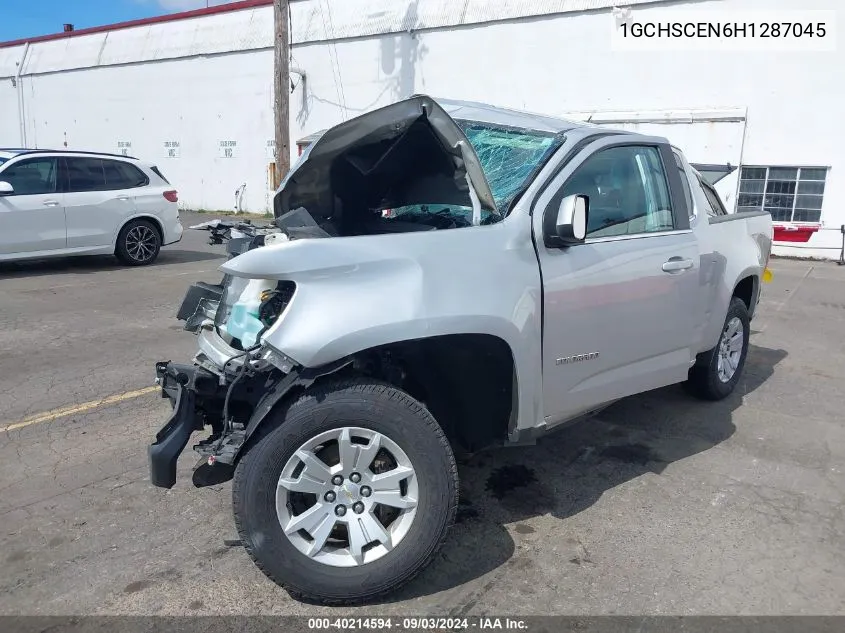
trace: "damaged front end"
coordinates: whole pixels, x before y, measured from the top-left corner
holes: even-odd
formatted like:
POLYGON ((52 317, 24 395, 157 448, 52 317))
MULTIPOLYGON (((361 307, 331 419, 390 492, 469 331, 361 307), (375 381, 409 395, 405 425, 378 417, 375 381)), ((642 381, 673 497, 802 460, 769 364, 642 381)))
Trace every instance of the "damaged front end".
MULTIPOLYGON (((375 325, 387 326, 414 306, 414 293, 379 310, 358 299, 361 292, 372 300, 388 301, 372 291, 384 287, 378 280, 418 280, 418 264, 400 254, 409 237, 385 240, 373 236, 474 227, 472 232, 500 222, 507 206, 560 142, 555 132, 531 130, 507 125, 464 120, 460 125, 433 99, 420 95, 347 121, 323 133, 305 152, 285 178, 274 198, 275 219, 272 227, 213 225, 212 240, 225 236, 230 257, 220 284, 197 282, 190 287, 176 316, 197 336, 198 350, 190 365, 165 361, 156 364, 156 380, 174 410, 149 449, 152 484, 170 489, 176 482, 176 461, 195 431, 210 429, 210 435, 193 447, 201 458, 193 482, 200 486, 226 478, 255 430, 283 398, 352 363, 352 351, 305 354, 304 348, 326 350, 325 342, 375 330, 375 325), (340 299, 327 309, 324 287, 331 277, 338 283, 330 289, 340 299), (495 167, 490 173, 496 192, 495 198, 478 155, 495 167), (302 339, 309 336, 320 340, 303 347, 302 339), (385 253, 377 263, 372 253, 385 253), (339 304, 344 314, 333 314, 339 304)), ((404 282, 391 294, 398 296, 409 286, 404 282)), ((412 326, 426 327, 421 319, 410 320, 412 326)), ((403 335, 413 336, 400 320, 403 335)))
MULTIPOLYGON (((219 374, 196 362, 191 365, 163 361, 156 364, 156 380, 162 390, 162 395, 171 401, 173 411, 149 448, 151 483, 157 487, 172 488, 177 478, 177 461, 193 433, 210 426, 210 435, 192 447, 200 457, 193 474, 193 483, 199 487, 223 482, 231 478, 235 462, 246 441, 278 402, 294 388, 308 388, 317 378, 341 370, 347 363, 337 363, 315 370, 282 365, 287 373, 271 364, 265 357, 273 355, 256 350, 229 361, 219 374)), ((281 356, 272 360, 280 364, 290 362, 281 356)))
POLYGON ((177 315, 197 337, 198 348, 191 365, 164 361, 156 364, 156 382, 161 388, 162 397, 170 400, 173 412, 149 449, 151 480, 155 486, 171 488, 176 482, 176 462, 193 432, 209 427, 210 435, 192 448, 201 456, 193 477, 195 485, 201 486, 227 479, 242 446, 267 413, 295 385, 306 386, 312 378, 282 353, 259 342, 261 334, 279 318, 296 291, 293 282, 252 280, 226 275, 220 284, 195 283, 189 289, 177 315))
MULTIPOLYGON (((212 244, 225 242, 230 259, 255 249, 294 240, 454 228, 498 221, 500 217, 477 156, 461 130, 443 109, 428 97, 415 97, 341 124, 325 132, 307 149, 281 185, 275 197, 275 220, 273 228, 215 222, 194 227, 210 231, 212 244)), ((176 463, 194 432, 210 428, 210 435, 193 447, 200 457, 193 479, 198 486, 227 479, 244 444, 275 405, 294 388, 306 388, 321 376, 338 371, 352 361, 340 360, 311 370, 262 341, 262 336, 280 317, 296 293, 295 281, 274 279, 254 279, 226 274, 219 284, 196 282, 190 287, 176 315, 197 338, 199 347, 191 365, 164 361, 156 364, 156 380, 174 410, 148 449, 152 484, 169 489, 176 483, 176 463)))

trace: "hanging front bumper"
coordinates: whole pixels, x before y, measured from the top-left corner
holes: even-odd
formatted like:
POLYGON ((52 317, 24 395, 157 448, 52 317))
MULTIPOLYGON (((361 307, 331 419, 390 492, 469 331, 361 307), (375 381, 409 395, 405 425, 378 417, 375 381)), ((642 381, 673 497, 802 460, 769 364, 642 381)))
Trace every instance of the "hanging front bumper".
POLYGON ((173 405, 173 411, 157 434, 155 440, 148 449, 151 481, 156 487, 172 488, 176 480, 176 467, 179 456, 185 448, 191 435, 194 431, 203 429, 204 421, 197 408, 197 397, 217 397, 220 388, 217 377, 199 367, 159 361, 156 365, 156 380, 162 389, 162 397, 167 397, 173 405))

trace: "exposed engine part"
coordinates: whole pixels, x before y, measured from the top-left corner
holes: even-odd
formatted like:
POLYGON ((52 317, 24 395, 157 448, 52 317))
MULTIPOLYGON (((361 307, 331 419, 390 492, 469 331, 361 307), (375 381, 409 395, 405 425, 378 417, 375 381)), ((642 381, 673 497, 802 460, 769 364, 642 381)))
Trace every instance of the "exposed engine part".
POLYGON ((261 295, 262 302, 259 307, 258 314, 259 320, 266 326, 272 325, 282 313, 289 302, 292 298, 296 287, 294 283, 289 281, 280 282, 275 290, 266 291, 261 295))

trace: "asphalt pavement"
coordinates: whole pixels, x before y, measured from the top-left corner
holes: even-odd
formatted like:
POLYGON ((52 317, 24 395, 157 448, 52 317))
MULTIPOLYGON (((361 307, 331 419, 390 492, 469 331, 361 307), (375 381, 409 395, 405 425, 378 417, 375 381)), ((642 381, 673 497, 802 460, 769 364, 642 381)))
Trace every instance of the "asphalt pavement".
MULTIPOLYGON (((189 360, 196 342, 173 317, 190 281, 217 281, 224 248, 207 246, 204 233, 188 231, 181 243, 165 248, 155 266, 126 269, 107 256, 0 265, 0 518, 0 614, 516 614, 845 614, 845 337, 845 268, 830 263, 774 260, 774 281, 765 287, 744 377, 733 397, 719 403, 702 403, 675 386, 621 401, 591 421, 559 431, 531 447, 500 449, 479 455, 461 467, 461 504, 458 522, 441 554, 421 576, 383 603, 365 608, 336 610, 296 602, 259 572, 239 545, 231 514, 231 484, 194 490, 189 475, 196 458, 189 449, 180 460, 180 480, 171 491, 149 485, 145 450, 170 409, 152 388, 156 360, 189 360)), ((186 225, 211 217, 186 215, 186 225)))

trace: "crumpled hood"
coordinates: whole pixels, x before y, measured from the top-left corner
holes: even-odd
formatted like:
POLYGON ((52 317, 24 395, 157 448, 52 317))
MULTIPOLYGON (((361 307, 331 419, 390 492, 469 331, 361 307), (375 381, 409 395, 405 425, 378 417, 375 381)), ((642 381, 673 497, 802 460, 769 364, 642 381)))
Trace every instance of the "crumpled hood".
MULTIPOLYGON (((496 204, 489 184, 474 149, 458 125, 434 99, 425 95, 417 95, 344 122, 326 131, 304 151, 299 160, 281 182, 274 199, 274 210, 276 217, 301 206, 310 210, 318 206, 327 186, 333 162, 355 145, 374 145, 399 138, 413 124, 425 122, 441 144, 443 150, 454 162, 457 169, 464 172, 472 186, 482 209, 497 212, 496 204)), ((431 202, 423 197, 418 200, 405 197, 402 204, 413 204, 431 202)))

